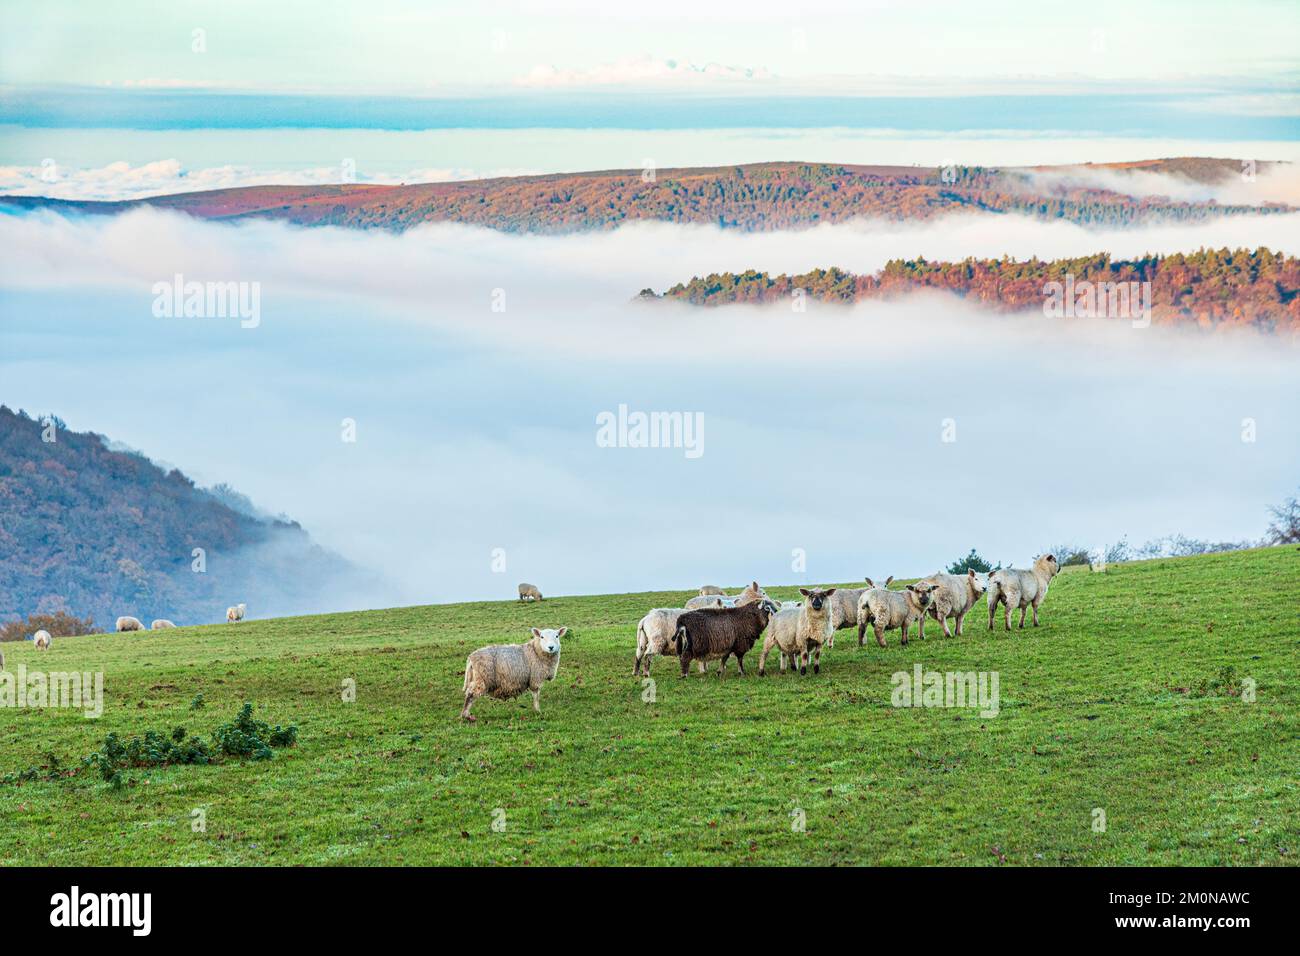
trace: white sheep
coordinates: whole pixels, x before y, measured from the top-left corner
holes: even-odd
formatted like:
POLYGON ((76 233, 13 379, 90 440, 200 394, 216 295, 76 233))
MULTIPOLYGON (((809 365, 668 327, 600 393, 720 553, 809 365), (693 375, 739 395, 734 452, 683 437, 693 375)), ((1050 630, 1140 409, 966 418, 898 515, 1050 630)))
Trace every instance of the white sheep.
POLYGON ((131 616, 122 616, 117 618, 116 623, 116 632, 139 631, 144 631, 144 626, 140 620, 131 616))
POLYGON ((952 637, 947 621, 950 616, 956 617, 956 635, 962 635, 964 618, 988 587, 987 575, 969 569, 966 575, 957 575, 941 572, 936 573, 923 580, 936 586, 927 612, 929 616, 940 622, 945 637, 952 637))
MULTIPOLYGON (((649 676, 653 656, 666 654, 676 656, 679 652, 675 641, 678 619, 688 608, 656 608, 648 612, 640 621, 637 628, 637 651, 634 669, 634 676, 640 676, 644 668, 644 676, 649 676)), ((706 669, 705 662, 701 660, 696 662, 699 672, 704 673, 706 669)))
POLYGON ((246 605, 242 603, 228 608, 226 616, 227 623, 234 623, 243 620, 246 609, 246 605))
POLYGON ((33 636, 33 643, 35 648, 41 650, 47 650, 50 648, 52 639, 48 631, 41 629, 36 632, 33 636))
POLYGON ((858 610, 858 644, 862 647, 867 626, 872 625, 879 647, 885 647, 884 631, 900 628, 902 632, 901 643, 907 645, 911 623, 918 623, 921 637, 924 637, 924 616, 935 586, 924 582, 910 585, 903 591, 891 591, 887 589, 894 577, 890 576, 883 587, 876 587, 869 577, 866 582, 871 586, 860 596, 858 610))
POLYGON ((785 671, 788 655, 792 670, 797 666, 801 675, 805 674, 811 655, 815 675, 819 670, 821 647, 828 642, 833 632, 831 620, 831 598, 837 589, 814 590, 799 588, 806 600, 801 607, 784 609, 772 616, 769 622, 758 666, 758 675, 765 676, 765 662, 772 647, 779 648, 780 670, 785 671))
POLYGON ((520 601, 543 601, 543 596, 539 589, 534 585, 526 583, 520 583, 518 586, 518 595, 520 601))
POLYGON ((707 608, 735 607, 735 603, 733 599, 720 595, 698 595, 687 600, 685 604, 685 610, 695 610, 707 608))
POLYGON ((1004 605, 1004 624, 1007 631, 1011 630, 1010 621, 1012 608, 1020 608, 1019 629, 1024 627, 1026 609, 1032 608, 1033 626, 1038 627, 1038 610, 1046 595, 1050 582, 1059 572, 1059 565, 1054 555, 1048 554, 1036 558, 1031 570, 1007 568, 994 571, 989 575, 988 590, 989 629, 994 629, 994 614, 999 603, 1004 605))
POLYGON ((725 591, 719 587, 711 585, 701 586, 698 593, 702 596, 715 595, 725 595, 725 591))
POLYGON ((470 712, 471 706, 480 696, 490 696, 500 699, 512 699, 527 690, 532 693, 534 710, 540 713, 540 688, 545 681, 553 680, 558 670, 561 649, 560 640, 567 632, 567 626, 556 630, 531 628, 532 640, 524 644, 494 645, 475 650, 467 658, 463 688, 465 701, 460 717, 473 723, 476 719, 470 712))
POLYGON ((172 621, 165 619, 154 619, 151 624, 151 630, 157 630, 175 628, 176 626, 172 621))
POLYGON ((831 600, 831 612, 832 634, 827 644, 828 648, 834 648, 834 631, 856 626, 858 622, 858 603, 862 595, 869 588, 837 588, 831 600))
POLYGON ((755 581, 736 594, 728 597, 732 603, 723 606, 742 607, 749 604, 770 599, 764 590, 755 581))

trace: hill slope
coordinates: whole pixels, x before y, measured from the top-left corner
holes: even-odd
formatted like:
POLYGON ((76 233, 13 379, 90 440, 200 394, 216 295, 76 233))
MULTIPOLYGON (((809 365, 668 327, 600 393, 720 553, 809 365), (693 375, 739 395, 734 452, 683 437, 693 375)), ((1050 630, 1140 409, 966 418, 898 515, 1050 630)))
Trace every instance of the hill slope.
POLYGON ((648 607, 679 604, 681 592, 420 607, 185 629, 160 635, 107 635, 64 640, 47 653, 9 645, 9 666, 102 670, 106 676, 104 717, 94 722, 72 712, 0 708, 0 774, 49 764, 50 752, 67 767, 102 744, 103 736, 184 727, 205 734, 248 699, 263 719, 299 725, 299 744, 268 761, 134 771, 122 792, 81 771, 52 781, 0 784, 0 864, 583 863, 616 864, 1293 864, 1300 849, 1298 760, 1300 551, 1281 548, 1111 566, 1104 575, 1070 568, 1052 584, 1039 629, 989 635, 978 604, 962 637, 944 638, 930 627, 926 641, 858 649, 852 631, 841 631, 818 676, 758 676, 699 677, 679 680, 671 658, 656 661, 653 688, 631 677, 635 622, 648 607), (541 716, 526 701, 481 701, 475 726, 457 721, 464 656, 477 645, 525 639, 527 626, 569 625, 558 678, 543 690, 541 716), (963 709, 894 709, 890 675, 916 666, 939 671, 997 671, 1001 712, 991 719, 963 709), (206 831, 192 832, 195 809, 206 813, 206 831), (355 702, 341 698, 347 679, 355 680, 355 702), (1241 692, 1246 678, 1254 682, 1254 703, 1241 692))
MULTIPOLYGON (((1283 204, 1252 206, 1180 201, 1160 196, 1133 197, 1078 180, 1082 170, 1103 170, 1111 167, 1043 167, 1033 170, 964 167, 928 168, 785 162, 710 168, 660 169, 651 177, 636 169, 408 185, 255 186, 117 202, 66 201, 26 197, 0 197, 0 202, 23 208, 45 207, 81 213, 114 213, 138 206, 175 210, 206 219, 272 218, 299 224, 404 230, 424 223, 451 222, 478 225, 509 232, 558 233, 605 229, 640 220, 716 225, 753 231, 808 227, 865 217, 915 221, 950 212, 976 211, 1023 214, 1046 220, 1060 219, 1087 225, 1121 226, 1149 222, 1182 222, 1236 215, 1258 215, 1290 210, 1283 204), (1039 174, 1050 171, 1061 174, 1048 181, 1039 174)), ((1166 173, 1186 183, 1217 181, 1241 169, 1237 161, 1181 159, 1126 164, 1147 173, 1166 173)))
POLYGON ((231 603, 246 602, 257 616, 320 608, 318 596, 334 582, 357 573, 346 562, 316 546, 298 524, 252 515, 238 495, 202 490, 178 470, 166 472, 141 455, 112 450, 101 436, 58 428, 53 442, 42 441, 42 423, 0 406, 0 621, 63 610, 78 617, 93 616, 98 627, 111 630, 117 616, 127 613, 148 622, 157 616, 183 623, 220 621, 231 603), (194 548, 203 548, 205 571, 194 570, 194 548))

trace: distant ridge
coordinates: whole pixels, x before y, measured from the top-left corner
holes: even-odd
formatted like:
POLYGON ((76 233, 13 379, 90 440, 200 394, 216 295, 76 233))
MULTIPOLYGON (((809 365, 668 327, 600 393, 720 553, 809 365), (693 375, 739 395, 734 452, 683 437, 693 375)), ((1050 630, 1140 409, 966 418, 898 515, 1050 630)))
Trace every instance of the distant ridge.
POLYGON ((1231 205, 1154 196, 1135 197, 1087 183, 1087 171, 1159 173, 1186 184, 1214 184, 1241 173, 1241 161, 1226 159, 1176 158, 1123 163, 1024 168, 878 166, 792 162, 658 170, 618 170, 392 186, 352 184, 300 186, 254 186, 113 202, 61 200, 38 197, 0 197, 0 204, 23 209, 46 208, 67 213, 112 214, 139 207, 173 210, 208 220, 268 219, 298 224, 401 231, 426 223, 454 222, 519 233, 565 233, 610 229, 634 221, 704 224, 751 231, 805 228, 855 219, 924 220, 955 212, 1011 213, 1090 226, 1122 226, 1154 222, 1179 222, 1293 211, 1287 204, 1231 205))

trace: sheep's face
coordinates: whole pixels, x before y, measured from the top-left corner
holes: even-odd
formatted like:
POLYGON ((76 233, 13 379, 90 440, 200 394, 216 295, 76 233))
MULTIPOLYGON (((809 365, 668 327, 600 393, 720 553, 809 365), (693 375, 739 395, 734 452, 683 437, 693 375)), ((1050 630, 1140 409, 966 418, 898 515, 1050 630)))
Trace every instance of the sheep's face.
POLYGON ((968 570, 968 581, 976 597, 986 592, 988 585, 988 575, 972 570, 968 570))
POLYGON ((923 608, 927 607, 931 600, 934 590, 937 586, 933 584, 925 582, 918 582, 917 584, 909 585, 907 590, 915 595, 918 604, 923 608))
POLYGON ((538 641, 541 650, 548 655, 557 655, 560 651, 560 640, 567 632, 567 626, 559 629, 542 629, 532 628, 533 638, 538 641))
POLYGON ((824 589, 815 589, 799 588, 800 592, 808 601, 810 608, 815 611, 820 611, 828 601, 831 595, 835 593, 836 588, 824 589))
POLYGON ((760 608, 768 617, 777 613, 781 608, 773 601, 767 598, 763 598, 759 603, 760 608))
POLYGON ((1040 558, 1039 560, 1046 571, 1048 572, 1049 578, 1057 575, 1060 569, 1057 560, 1053 554, 1047 554, 1040 558))

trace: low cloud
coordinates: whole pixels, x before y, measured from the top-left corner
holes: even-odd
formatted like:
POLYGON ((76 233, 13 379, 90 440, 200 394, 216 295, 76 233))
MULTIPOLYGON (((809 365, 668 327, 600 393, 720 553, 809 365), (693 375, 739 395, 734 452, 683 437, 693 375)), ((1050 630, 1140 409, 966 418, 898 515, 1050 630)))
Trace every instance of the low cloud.
POLYGON ((1227 173, 1217 181, 1206 183, 1175 174, 1154 172, 1138 168, 1124 169, 1080 166, 1029 173, 1035 191, 1076 188, 1107 190, 1137 198, 1164 197, 1183 202, 1217 202, 1223 205, 1261 205, 1267 203, 1281 203, 1300 206, 1300 165, 1292 163, 1270 164, 1254 164, 1243 161, 1238 171, 1227 173))
POLYGON ((867 271, 896 256, 1132 254, 1216 245, 1265 244, 1295 252, 1295 217, 1233 219, 1206 225, 1103 233, 1006 217, 961 217, 922 227, 873 223, 763 236, 653 224, 606 233, 558 237, 518 236, 456 226, 424 227, 403 235, 254 223, 226 226, 145 210, 114 218, 66 219, 49 213, 0 216, 0 298, 6 317, 0 367, 8 403, 56 410, 74 428, 90 428, 173 462, 205 486, 225 481, 269 511, 289 513, 321 544, 380 576, 331 584, 331 608, 510 596, 519 579, 537 582, 547 594, 639 590, 749 581, 796 583, 926 573, 976 547, 988 557, 1021 563, 1052 542, 1085 538, 1088 547, 1178 532, 1217 540, 1259 536, 1267 506, 1291 491, 1300 468, 1300 424, 1290 407, 1296 351, 1277 339, 990 314, 943 295, 793 314, 786 305, 705 309, 629 302, 636 290, 727 268, 794 270, 832 264, 867 271), (263 321, 256 330, 218 319, 158 320, 149 312, 150 283, 173 275, 262 282, 263 321), (623 404, 634 410, 700 413, 705 424, 704 454, 692 460, 679 449, 600 447, 596 419, 623 404), (807 553, 807 575, 791 570, 794 548, 807 553), (342 438, 343 419, 355 421, 355 442, 342 438))
POLYGON ((772 74, 764 68, 742 67, 714 63, 696 64, 686 60, 643 56, 629 57, 588 69, 563 69, 550 65, 540 65, 516 81, 517 86, 541 88, 568 87, 600 87, 666 83, 696 85, 715 83, 727 83, 773 79, 772 74))

